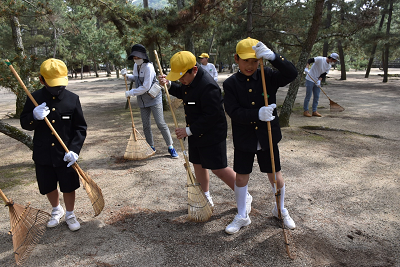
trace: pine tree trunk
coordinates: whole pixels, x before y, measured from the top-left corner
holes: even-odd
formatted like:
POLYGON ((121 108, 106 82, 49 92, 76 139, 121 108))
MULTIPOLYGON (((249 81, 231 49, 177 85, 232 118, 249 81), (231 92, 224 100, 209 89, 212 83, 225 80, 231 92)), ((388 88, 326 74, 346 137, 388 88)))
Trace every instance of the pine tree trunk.
POLYGON ((29 148, 32 150, 33 150, 33 138, 29 135, 25 133, 17 128, 6 123, 0 120, 0 132, 24 144, 29 148))
POLYGON ((386 34, 386 43, 384 47, 384 66, 383 64, 384 73, 383 82, 388 82, 388 72, 389 50, 390 46, 389 41, 390 30, 392 14, 393 10, 393 0, 389 0, 389 8, 387 25, 386 34))
POLYGON ((281 127, 290 127, 289 122, 293 107, 298 91, 301 82, 303 78, 303 70, 306 65, 308 59, 311 51, 316 39, 319 30, 319 26, 322 18, 322 14, 324 2, 324 0, 316 0, 312 22, 310 27, 306 41, 303 43, 302 50, 300 54, 299 59, 296 65, 299 74, 294 81, 290 84, 289 89, 283 104, 279 117, 281 127))

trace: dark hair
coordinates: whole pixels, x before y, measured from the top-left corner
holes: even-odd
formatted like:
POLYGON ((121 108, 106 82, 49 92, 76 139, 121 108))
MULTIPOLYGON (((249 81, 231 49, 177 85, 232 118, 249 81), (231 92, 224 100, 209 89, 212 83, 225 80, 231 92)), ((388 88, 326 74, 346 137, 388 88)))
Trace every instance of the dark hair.
MULTIPOLYGON (((193 70, 194 67, 190 69, 185 72, 185 75, 187 73, 191 74, 193 70)), ((198 64, 196 62, 195 66, 198 68, 199 68, 198 64)))

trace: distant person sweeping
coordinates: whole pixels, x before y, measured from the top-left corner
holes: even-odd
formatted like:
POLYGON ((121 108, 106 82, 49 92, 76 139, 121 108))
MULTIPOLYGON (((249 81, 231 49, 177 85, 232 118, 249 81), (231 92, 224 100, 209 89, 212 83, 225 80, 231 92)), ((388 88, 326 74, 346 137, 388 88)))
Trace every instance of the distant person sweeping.
POLYGON ((333 64, 337 62, 339 58, 338 53, 333 53, 327 57, 317 57, 308 59, 307 64, 305 69, 306 77, 306 95, 304 101, 303 108, 304 112, 303 115, 307 117, 317 116, 318 118, 323 116, 317 112, 318 102, 319 100, 321 80, 325 78, 333 64), (311 98, 311 95, 313 95, 312 114, 310 114, 309 109, 309 102, 311 98), (310 70, 309 68, 310 64, 313 64, 310 70))
POLYGON ((144 46, 140 44, 135 44, 132 48, 128 60, 134 60, 135 64, 134 63, 133 75, 127 75, 127 69, 121 69, 121 74, 126 76, 127 79, 135 82, 135 88, 125 92, 125 97, 130 97, 137 96, 137 102, 140 108, 140 110, 144 133, 146 140, 151 147, 156 151, 154 144, 153 136, 151 128, 151 119, 150 115, 152 114, 168 148, 168 152, 172 158, 177 159, 179 156, 174 147, 169 128, 164 119, 162 99, 162 92, 161 90, 154 96, 148 94, 149 91, 153 84, 157 82, 156 73, 153 65, 149 60, 144 46))
POLYGON ((23 129, 30 130, 34 130, 33 145, 33 159, 35 163, 36 175, 40 193, 46 195, 53 208, 51 214, 51 219, 47 222, 47 227, 55 227, 60 223, 60 219, 65 215, 65 220, 70 230, 73 231, 80 229, 80 225, 74 213, 75 197, 75 190, 80 187, 79 175, 71 166, 78 160, 80 151, 86 137, 86 132, 87 126, 83 114, 80 102, 78 95, 71 92, 66 89, 68 82, 68 71, 66 65, 61 60, 50 58, 42 63, 40 70, 40 81, 45 87, 31 94, 37 102, 41 104, 36 107, 28 97, 20 117, 20 122, 23 129), (50 121, 60 137, 68 148, 69 152, 67 154, 44 120, 45 116, 50 121), (57 184, 63 194, 64 201, 66 209, 66 214, 59 201, 59 193, 57 184))

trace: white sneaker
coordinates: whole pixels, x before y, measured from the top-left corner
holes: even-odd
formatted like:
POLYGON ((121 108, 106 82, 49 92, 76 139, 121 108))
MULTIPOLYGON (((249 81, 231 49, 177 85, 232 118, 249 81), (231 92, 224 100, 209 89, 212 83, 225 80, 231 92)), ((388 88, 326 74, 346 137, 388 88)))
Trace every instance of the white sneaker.
POLYGON ((252 196, 248 193, 246 197, 246 212, 248 215, 251 211, 251 207, 252 201, 253 200, 252 196))
POLYGON ((71 231, 75 231, 80 229, 80 224, 77 220, 75 214, 72 214, 70 215, 65 219, 67 223, 69 228, 71 231))
POLYGON ((238 232, 239 231, 241 227, 251 224, 251 221, 248 215, 245 219, 241 215, 237 214, 231 223, 225 228, 225 232, 229 234, 233 234, 238 232))
POLYGON ((64 210, 61 205, 60 208, 61 209, 55 210, 53 209, 51 213, 51 217, 47 224, 47 227, 52 228, 52 227, 56 227, 60 222, 60 220, 64 215, 65 214, 64 210))
MULTIPOLYGON (((288 228, 292 230, 296 228, 295 223, 291 217, 290 217, 289 213, 286 208, 284 208, 281 210, 281 214, 283 219, 284 225, 288 228)), ((277 207, 275 206, 272 210, 272 214, 277 218, 279 218, 278 213, 277 207)))

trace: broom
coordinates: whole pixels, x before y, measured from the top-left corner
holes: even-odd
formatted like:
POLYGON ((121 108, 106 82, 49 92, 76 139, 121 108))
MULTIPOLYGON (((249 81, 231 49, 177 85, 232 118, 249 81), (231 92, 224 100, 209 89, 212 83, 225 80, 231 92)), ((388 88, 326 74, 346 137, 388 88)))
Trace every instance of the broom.
MULTIPOLYGON (((125 159, 132 160, 138 160, 145 159, 155 154, 155 152, 147 142, 140 134, 136 129, 134 123, 132 110, 130 101, 130 97, 128 97, 127 101, 129 106, 132 124, 132 132, 128 141, 128 143, 124 156, 125 159)), ((124 78, 126 86, 126 91, 129 91, 127 83, 126 75, 124 75, 124 78)))
POLYGON ((311 79, 320 89, 326 96, 329 99, 330 103, 330 111, 333 112, 340 112, 345 110, 344 108, 337 103, 331 100, 329 97, 324 91, 321 87, 322 86, 317 85, 317 82, 313 79, 309 73, 308 74, 308 75, 311 79))
MULTIPOLYGON (((181 147, 184 157, 185 161, 184 166, 187 172, 187 176, 188 200, 188 218, 193 221, 200 222, 204 222, 208 220, 211 216, 213 211, 211 205, 205 195, 199 183, 196 179, 191 170, 189 162, 182 139, 179 139, 181 147)), ((178 125, 171 100, 167 87, 164 83, 164 88, 166 93, 176 128, 178 128, 178 125)), ((154 51, 158 66, 161 75, 163 75, 161 66, 156 49, 154 51)))
MULTIPOLYGON (((104 207, 104 199, 101 190, 95 182, 85 173, 83 171, 76 162, 72 166, 77 173, 79 174, 80 178, 90 200, 96 216, 100 214, 104 207)), ((39 106, 36 101, 31 94, 11 64, 7 59, 6 63, 23 88, 27 95, 35 106, 39 106)), ((46 123, 51 130, 54 135, 60 143, 61 145, 68 154, 69 150, 66 146, 49 121, 46 116, 44 119, 46 123)))
MULTIPOLYGON (((273 147, 272 138, 271 125, 270 121, 267 121, 268 134, 269 142, 270 153, 272 172, 275 178, 274 182, 275 194, 277 208, 278 212, 278 216, 282 223, 283 234, 285 242, 286 249, 287 255, 288 253, 289 258, 294 259, 290 254, 289 245, 287 237, 285 230, 284 224, 281 213, 280 205, 279 201, 280 191, 277 187, 276 173, 275 169, 275 165, 273 147)), ((263 89, 264 96, 265 106, 268 107, 268 97, 265 80, 264 69, 263 59, 262 58, 258 60, 260 60, 261 68, 261 73, 263 89)))
POLYGON ((7 198, 0 188, 0 195, 9 210, 11 230, 9 232, 12 236, 16 264, 21 265, 29 256, 45 231, 47 222, 51 216, 49 213, 30 207, 29 204, 25 207, 19 204, 15 204, 12 200, 7 198))

